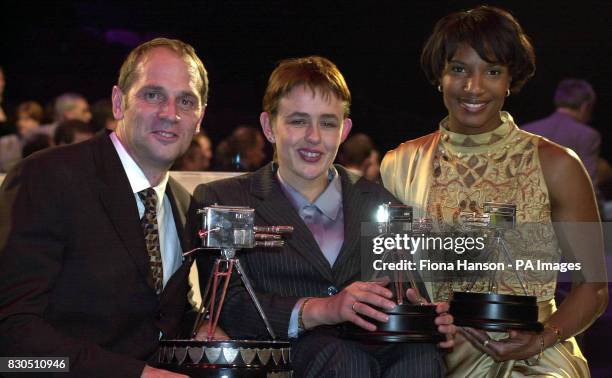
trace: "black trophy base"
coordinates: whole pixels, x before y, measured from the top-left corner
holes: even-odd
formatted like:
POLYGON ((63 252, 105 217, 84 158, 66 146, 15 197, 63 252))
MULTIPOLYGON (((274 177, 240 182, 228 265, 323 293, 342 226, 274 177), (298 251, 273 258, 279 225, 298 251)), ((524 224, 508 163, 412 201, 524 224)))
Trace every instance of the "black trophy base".
POLYGON ((539 332, 543 330, 543 325, 538 322, 538 313, 537 298, 533 296, 525 296, 487 293, 454 292, 450 305, 450 313, 454 316, 454 325, 471 327, 488 331, 505 332, 512 329, 518 330, 539 332))
POLYGON ((436 343, 446 340, 445 336, 439 333, 435 324, 435 319, 437 315, 435 306, 431 305, 423 305, 403 304, 385 312, 389 317, 389 321, 385 323, 369 320, 377 326, 377 330, 372 332, 365 330, 350 323, 345 324, 343 328, 343 337, 366 343, 436 343))

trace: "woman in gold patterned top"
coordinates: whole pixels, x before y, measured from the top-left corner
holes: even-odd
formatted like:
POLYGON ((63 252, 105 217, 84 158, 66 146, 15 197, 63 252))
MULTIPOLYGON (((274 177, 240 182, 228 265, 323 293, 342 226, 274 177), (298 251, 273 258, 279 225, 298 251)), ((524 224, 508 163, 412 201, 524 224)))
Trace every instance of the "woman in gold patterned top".
MULTIPOLYGON (((549 377, 589 377, 588 366, 573 337, 588 328, 605 309, 608 297, 603 256, 599 218, 591 183, 582 164, 573 152, 538 136, 519 130, 509 113, 501 111, 506 97, 517 92, 535 72, 535 58, 531 43, 514 17, 499 8, 481 6, 470 11, 451 14, 439 20, 422 53, 421 64, 427 76, 441 93, 448 113, 436 132, 404 143, 386 155, 381 165, 381 175, 386 188, 405 203, 412 206, 416 217, 431 218, 436 226, 443 229, 459 224, 461 211, 482 214, 485 201, 516 204, 516 232, 508 233, 513 256, 559 262, 560 250, 583 264, 583 275, 591 277, 597 271, 597 279, 575 281, 571 291, 557 310, 554 300, 556 274, 542 276, 535 273, 526 273, 525 288, 509 273, 496 276, 496 291, 502 294, 520 294, 526 291, 538 298, 539 320, 545 324, 543 332, 511 331, 504 333, 489 333, 470 328, 462 328, 453 352, 447 356, 448 375, 460 377, 518 377, 535 375, 549 377), (552 222, 592 222, 583 233, 567 232, 562 239, 552 232, 552 222), (519 231, 525 225, 542 225, 527 232, 519 231)), ((450 291, 461 289, 456 282, 429 284, 434 300, 446 300, 450 291)), ((477 284, 472 289, 487 291, 486 286, 477 284)))

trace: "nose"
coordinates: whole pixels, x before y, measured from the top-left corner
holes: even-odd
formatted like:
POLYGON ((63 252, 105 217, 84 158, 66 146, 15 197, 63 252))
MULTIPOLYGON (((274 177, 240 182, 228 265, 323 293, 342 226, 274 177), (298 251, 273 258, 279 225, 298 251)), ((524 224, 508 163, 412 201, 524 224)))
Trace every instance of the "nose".
POLYGON ((477 95, 482 93, 483 91, 483 76, 478 73, 476 73, 469 76, 466 80, 466 81, 464 89, 467 93, 477 95))
POLYGON ((171 122, 176 122, 180 120, 180 116, 177 108, 176 101, 171 100, 165 102, 160 106, 160 110, 158 114, 161 119, 167 120, 171 122))
POLYGON ((311 125, 307 128, 306 135, 306 141, 312 144, 317 144, 320 142, 321 138, 321 133, 320 126, 316 123, 311 125))

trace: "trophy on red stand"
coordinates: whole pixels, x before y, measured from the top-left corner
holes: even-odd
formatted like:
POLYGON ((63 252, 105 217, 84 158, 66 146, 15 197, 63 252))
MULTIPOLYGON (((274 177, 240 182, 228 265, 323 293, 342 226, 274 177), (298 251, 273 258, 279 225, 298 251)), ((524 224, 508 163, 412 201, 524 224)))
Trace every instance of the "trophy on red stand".
POLYGON ((228 377, 270 377, 287 378, 292 376, 290 357, 290 343, 286 341, 278 341, 268 319, 236 254, 237 249, 266 248, 278 248, 284 246, 283 236, 290 234, 294 229, 290 226, 254 226, 255 209, 242 207, 230 207, 213 205, 197 211, 202 217, 202 229, 198 232, 204 246, 185 253, 187 255, 202 249, 219 249, 222 255, 216 259, 202 298, 202 303, 192 330, 192 340, 160 340, 159 367, 196 377, 228 377), (263 321, 272 340, 216 340, 214 337, 231 277, 234 273, 238 275, 263 321), (207 338, 203 341, 193 339, 197 332, 208 318, 207 338))

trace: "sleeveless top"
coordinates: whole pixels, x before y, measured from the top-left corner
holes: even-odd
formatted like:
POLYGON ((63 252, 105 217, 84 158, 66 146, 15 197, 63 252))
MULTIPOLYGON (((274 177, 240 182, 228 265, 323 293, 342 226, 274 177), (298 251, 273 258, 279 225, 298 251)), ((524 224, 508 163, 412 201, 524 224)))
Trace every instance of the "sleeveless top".
MULTIPOLYGON (((386 154, 381 165, 381 175, 386 188, 404 203, 410 205, 418 218, 432 218, 437 229, 451 229, 461 222, 461 212, 482 213, 484 202, 498 202, 516 205, 516 228, 503 232, 504 239, 513 258, 557 262, 561 255, 551 223, 551 206, 538 155, 538 143, 543 138, 518 129, 507 112, 500 112, 502 124, 492 132, 476 135, 464 135, 450 132, 447 128, 448 120, 443 120, 437 132, 403 143, 386 154)), ((541 377, 590 378, 588 365, 573 337, 545 350, 536 366, 523 360, 496 361, 476 348, 467 340, 458 335, 453 351, 445 356, 447 378, 479 377, 512 378, 537 376, 541 377)), ((553 300, 556 281, 556 271, 546 273, 536 270, 519 272, 529 294, 538 296, 539 321, 544 322, 557 310, 553 300)), ((434 301, 446 300, 450 290, 465 291, 466 283, 448 280, 425 283, 434 301)), ((505 271, 494 278, 497 293, 525 294, 513 271, 505 271)), ((488 291, 488 280, 478 280, 472 291, 488 291)), ((507 333, 488 333, 491 338, 499 339, 507 337, 507 333)))
POLYGON ((551 207, 548 192, 540 164, 538 153, 539 137, 519 129, 508 113, 502 113, 502 125, 490 132, 473 135, 460 134, 449 131, 447 118, 442 121, 439 128, 440 139, 433 157, 430 183, 425 212, 439 229, 448 231, 462 224, 461 213, 483 214, 485 202, 516 204, 516 227, 502 232, 510 256, 506 255, 497 244, 493 246, 489 261, 505 263, 506 269, 496 271, 494 279, 483 275, 474 282, 459 282, 455 281, 437 282, 433 284, 433 300, 446 300, 451 292, 471 290, 476 292, 493 291, 502 294, 535 295, 540 302, 554 298, 557 271, 538 269, 537 262, 558 262, 562 256, 551 223, 551 207), (531 261, 534 269, 516 269, 515 260, 531 261))

